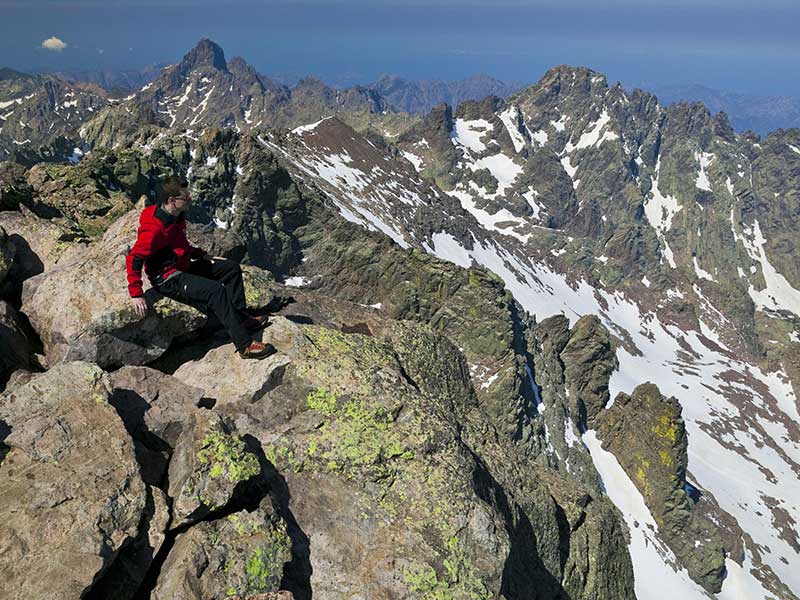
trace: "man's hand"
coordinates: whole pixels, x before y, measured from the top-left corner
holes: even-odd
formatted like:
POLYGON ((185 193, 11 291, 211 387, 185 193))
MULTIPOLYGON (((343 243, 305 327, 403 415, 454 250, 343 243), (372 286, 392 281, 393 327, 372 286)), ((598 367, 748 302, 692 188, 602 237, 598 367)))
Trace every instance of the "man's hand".
POLYGON ((202 257, 202 260, 209 262, 213 262, 216 260, 225 260, 225 257, 213 256, 206 252, 202 257))
POLYGON ((146 300, 142 297, 132 298, 132 303, 134 308, 134 312, 138 317, 142 318, 146 315, 148 308, 146 300))

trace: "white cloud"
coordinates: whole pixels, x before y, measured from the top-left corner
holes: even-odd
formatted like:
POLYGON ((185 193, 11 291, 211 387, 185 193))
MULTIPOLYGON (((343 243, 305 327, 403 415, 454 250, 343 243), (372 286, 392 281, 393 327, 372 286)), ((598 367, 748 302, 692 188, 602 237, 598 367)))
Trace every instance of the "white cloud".
POLYGON ((67 47, 67 44, 57 37, 53 36, 43 41, 41 45, 43 48, 54 51, 61 51, 67 47))

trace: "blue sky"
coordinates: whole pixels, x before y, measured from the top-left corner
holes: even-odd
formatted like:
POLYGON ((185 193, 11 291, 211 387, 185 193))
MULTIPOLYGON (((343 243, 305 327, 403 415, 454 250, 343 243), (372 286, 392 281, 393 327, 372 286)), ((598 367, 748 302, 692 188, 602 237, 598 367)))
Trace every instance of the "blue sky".
POLYGON ((264 74, 317 75, 329 81, 353 83, 370 81, 387 72, 409 78, 456 79, 483 72, 506 81, 533 83, 552 65, 564 63, 589 66, 608 75, 609 80, 657 85, 698 83, 730 91, 800 95, 800 38, 795 29, 800 20, 800 3, 783 0, 766 0, 759 3, 736 0, 610 0, 601 3, 584 0, 542 1, 412 0, 217 0, 160 0, 0 0, 0 65, 22 70, 136 68, 159 62, 175 62, 203 36, 221 43, 228 58, 239 54, 264 74), (41 48, 42 40, 56 36, 67 45, 60 51, 41 48))

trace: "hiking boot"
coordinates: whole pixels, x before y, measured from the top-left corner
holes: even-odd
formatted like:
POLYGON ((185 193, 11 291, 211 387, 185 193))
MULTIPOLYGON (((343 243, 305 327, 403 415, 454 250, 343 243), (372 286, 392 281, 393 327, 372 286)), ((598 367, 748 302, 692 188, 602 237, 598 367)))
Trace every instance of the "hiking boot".
POLYGON ((242 358, 249 359, 263 359, 277 352, 275 348, 272 344, 259 342, 260 341, 253 341, 244 349, 238 352, 242 358))
POLYGON ((269 325, 269 319, 267 315, 253 315, 243 320, 242 325, 250 332, 254 332, 262 329, 269 325))

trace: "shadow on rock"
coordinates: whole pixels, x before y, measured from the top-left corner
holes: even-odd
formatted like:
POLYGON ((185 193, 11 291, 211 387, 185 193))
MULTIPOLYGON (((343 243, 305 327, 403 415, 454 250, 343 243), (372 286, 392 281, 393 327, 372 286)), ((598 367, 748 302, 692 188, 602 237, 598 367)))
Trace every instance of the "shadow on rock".
POLYGON ((291 495, 285 478, 266 457, 259 441, 253 435, 247 434, 242 437, 250 448, 257 456, 262 469, 263 476, 269 487, 270 493, 277 509, 287 524, 287 531, 292 543, 291 552, 292 560, 284 566, 280 589, 291 591, 296 600, 308 600, 312 599, 311 576, 313 571, 310 560, 310 542, 308 536, 299 525, 289 507, 291 495))
POLYGON ((504 566, 501 590, 504 597, 515 598, 520 600, 544 598, 551 598, 555 600, 569 600, 569 596, 560 583, 550 572, 542 560, 537 545, 537 535, 528 517, 520 507, 510 501, 504 489, 494 478, 478 455, 472 453, 477 466, 473 472, 473 484, 476 494, 485 502, 496 507, 503 516, 510 544, 509 552, 504 566))
POLYGON ((7 438, 11 431, 10 426, 6 423, 0 419, 0 465, 3 461, 10 449, 4 442, 6 438, 7 438))

